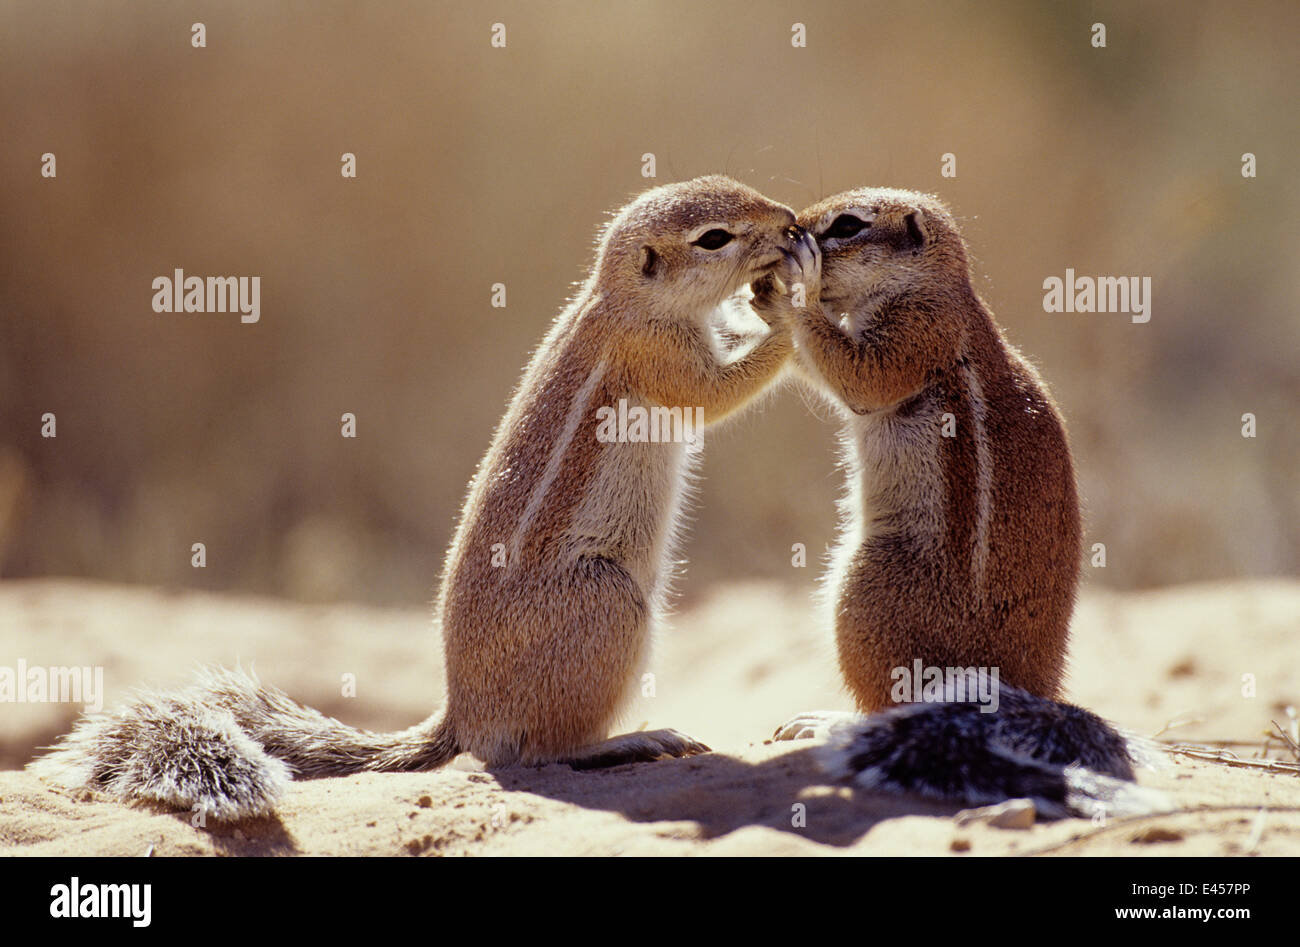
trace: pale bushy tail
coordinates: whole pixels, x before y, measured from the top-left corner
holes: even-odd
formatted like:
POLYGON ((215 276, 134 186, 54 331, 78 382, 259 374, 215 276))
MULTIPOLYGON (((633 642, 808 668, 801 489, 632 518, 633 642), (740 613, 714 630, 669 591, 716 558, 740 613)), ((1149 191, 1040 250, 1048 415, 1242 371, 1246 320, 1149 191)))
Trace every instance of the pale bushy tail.
POLYGON ((1172 806, 1164 793, 1135 785, 1134 766, 1154 766, 1158 759, 1156 744, 1119 731, 1086 709, 1042 698, 1002 685, 996 712, 984 713, 976 702, 910 703, 833 726, 829 743, 820 750, 822 766, 839 778, 848 778, 861 787, 911 793, 976 806, 998 803, 1011 798, 1030 798, 1040 813, 1049 817, 1105 815, 1119 818, 1169 810, 1172 806))
POLYGON ((84 715, 47 755, 28 765, 30 771, 59 785, 100 790, 124 801, 150 801, 201 813, 217 820, 238 819, 270 813, 291 780, 372 771, 410 771, 438 767, 455 756, 459 749, 449 723, 435 718, 396 734, 377 734, 353 728, 298 703, 243 670, 203 669, 190 687, 169 694, 142 691, 111 712, 84 715))

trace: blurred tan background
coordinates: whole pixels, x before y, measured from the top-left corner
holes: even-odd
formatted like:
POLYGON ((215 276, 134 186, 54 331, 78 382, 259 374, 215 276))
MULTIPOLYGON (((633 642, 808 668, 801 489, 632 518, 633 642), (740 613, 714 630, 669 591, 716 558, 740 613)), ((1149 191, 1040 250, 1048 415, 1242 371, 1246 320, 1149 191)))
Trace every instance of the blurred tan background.
MULTIPOLYGON (((935 191, 964 219, 980 293, 1050 382, 1070 425, 1087 511, 1088 541, 1107 544, 1108 568, 1087 570, 1089 582, 1125 587, 1300 571, 1300 445, 1293 419, 1300 400, 1295 96, 1300 9, 1293 3, 877 3, 339 4, 7 3, 0 20, 0 576, 60 575, 277 594, 310 601, 428 602, 465 487, 531 350, 585 269, 603 215, 646 185, 722 170, 797 208, 841 188, 874 183, 935 191), (243 326, 235 314, 154 314, 150 281, 180 266, 189 275, 261 275, 261 322, 243 326), (1151 276, 1152 321, 1134 326, 1125 315, 1044 313, 1042 281, 1070 267, 1081 275, 1151 276), (642 153, 658 156, 658 182, 640 178, 642 153), (359 438, 339 437, 341 413, 357 414, 359 438), (807 24, 808 49, 790 47, 791 23, 807 24), (358 179, 340 177, 341 153, 357 154, 358 179), (508 284, 508 309, 489 306, 494 282, 508 284), (207 569, 190 567, 190 545, 207 543, 207 569), (58 438, 40 438, 42 413, 57 414, 58 438), (1242 152, 1258 156, 1258 179, 1240 176, 1242 152), (1090 24, 1106 23, 1108 47, 1091 48, 1090 24), (207 49, 190 47, 191 23, 206 24, 207 49), (57 155, 58 178, 40 177, 42 153, 57 155), (507 48, 490 47, 490 25, 506 23, 507 48), (1241 438, 1242 413, 1257 415, 1259 437, 1241 438), (940 156, 956 154, 957 178, 940 177, 940 156)), ((808 586, 834 527, 833 425, 791 390, 711 438, 682 590, 693 597, 722 580, 765 575, 808 586), (794 542, 807 544, 809 569, 790 567, 794 542)))

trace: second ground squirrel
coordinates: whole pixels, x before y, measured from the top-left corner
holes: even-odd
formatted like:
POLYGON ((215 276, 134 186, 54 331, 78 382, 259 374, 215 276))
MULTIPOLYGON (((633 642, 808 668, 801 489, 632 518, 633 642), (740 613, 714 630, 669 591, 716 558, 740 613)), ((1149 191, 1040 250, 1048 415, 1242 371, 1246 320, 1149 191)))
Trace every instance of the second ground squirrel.
POLYGON ((1072 460, 1061 415, 1037 372, 1006 340, 972 286, 965 244, 949 212, 929 195, 889 189, 860 189, 823 200, 799 214, 821 250, 819 272, 804 288, 808 306, 796 317, 796 359, 806 378, 839 408, 843 419, 841 439, 847 482, 841 505, 841 531, 823 589, 831 611, 842 675, 864 719, 842 714, 804 713, 778 730, 779 739, 833 731, 830 765, 865 786, 886 786, 979 804, 1028 795, 1049 813, 1139 810, 1155 800, 1125 782, 1147 749, 1086 710, 1059 703, 1081 556, 1081 525, 1072 460), (913 687, 898 688, 918 668, 997 670, 999 708, 990 714, 941 690, 938 703, 914 703, 913 687))

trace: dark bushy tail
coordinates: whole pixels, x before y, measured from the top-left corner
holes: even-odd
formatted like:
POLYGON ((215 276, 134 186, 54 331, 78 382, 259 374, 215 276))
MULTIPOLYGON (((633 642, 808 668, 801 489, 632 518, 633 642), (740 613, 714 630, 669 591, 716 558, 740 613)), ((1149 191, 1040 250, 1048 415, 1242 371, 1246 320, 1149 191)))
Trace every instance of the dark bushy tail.
POLYGON ((407 730, 387 735, 355 729, 298 703, 242 670, 204 669, 192 685, 170 695, 143 691, 112 712, 86 715, 47 755, 31 763, 27 769, 57 784, 101 790, 124 801, 150 801, 195 811, 221 821, 268 814, 292 780, 370 771, 409 771, 436 768, 460 752, 449 722, 433 718, 407 730))
POLYGON ((833 727, 829 744, 822 751, 822 763, 829 772, 863 787, 905 792, 972 805, 995 804, 1011 798, 1031 798, 1040 813, 1049 817, 1104 815, 1122 817, 1169 810, 1170 803, 1163 793, 1135 785, 1134 766, 1153 766, 1158 758, 1155 744, 1120 732, 1093 713, 1074 706, 1040 698, 1004 685, 1000 689, 997 711, 986 713, 974 702, 910 703, 833 727))

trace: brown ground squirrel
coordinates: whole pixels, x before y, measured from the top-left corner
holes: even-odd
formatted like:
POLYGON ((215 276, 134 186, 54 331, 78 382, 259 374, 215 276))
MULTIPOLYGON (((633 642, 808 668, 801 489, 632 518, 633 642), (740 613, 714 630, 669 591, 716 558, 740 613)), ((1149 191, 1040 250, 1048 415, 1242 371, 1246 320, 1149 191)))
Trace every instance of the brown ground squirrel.
POLYGON ((142 694, 114 712, 83 718, 61 744, 31 767, 54 781, 102 789, 120 798, 158 801, 228 820, 266 812, 291 778, 433 768, 468 750, 491 766, 566 761, 580 768, 690 754, 708 749, 672 730, 607 737, 647 663, 652 628, 664 608, 685 484, 696 452, 683 442, 601 438, 600 408, 700 409, 709 425, 737 411, 774 379, 792 351, 789 308, 774 275, 794 283, 814 261, 815 247, 789 209, 726 177, 712 176, 648 190, 622 209, 604 230, 590 275, 554 323, 528 365, 470 487, 446 561, 438 603, 447 667, 446 707, 423 723, 397 734, 364 733, 306 707, 239 671, 207 670, 191 688, 171 694, 142 694), (771 329, 751 350, 723 364, 707 325, 717 309, 752 282, 757 286, 751 305, 771 329))
POLYGON ((1134 763, 1149 758, 1149 747, 1117 732, 1087 710, 1058 703, 1081 556, 1081 523, 1072 460, 1062 419, 1038 373, 1003 337, 990 312, 974 291, 964 242, 949 212, 932 196, 891 189, 860 189, 834 196, 805 209, 798 218, 820 247, 819 272, 804 286, 808 306, 795 316, 796 360, 803 374, 841 410, 846 491, 841 503, 841 532, 822 590, 831 608, 842 675, 865 719, 844 714, 804 713, 777 730, 778 739, 832 731, 829 765, 862 785, 908 790, 977 804, 1021 796, 1034 798, 1046 814, 1114 812, 1154 805, 1155 797, 1130 785, 1134 763), (936 703, 918 703, 910 680, 916 668, 996 669, 996 712, 986 713, 951 690, 935 690, 936 703))

